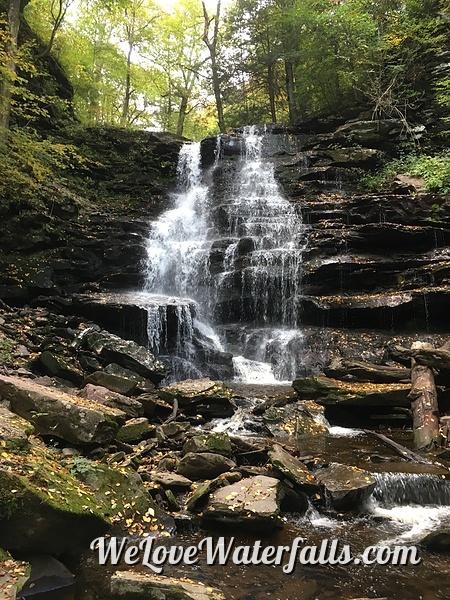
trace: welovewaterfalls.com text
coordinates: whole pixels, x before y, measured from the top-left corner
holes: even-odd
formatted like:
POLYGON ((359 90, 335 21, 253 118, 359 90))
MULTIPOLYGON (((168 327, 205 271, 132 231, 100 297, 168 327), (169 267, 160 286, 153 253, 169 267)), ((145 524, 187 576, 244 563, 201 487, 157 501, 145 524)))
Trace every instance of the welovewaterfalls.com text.
POLYGON ((129 543, 128 538, 100 537, 91 542, 90 549, 97 553, 99 565, 117 565, 122 562, 128 565, 141 565, 158 574, 162 573, 165 565, 191 565, 203 563, 210 565, 224 565, 231 563, 238 565, 268 565, 280 567, 285 574, 292 573, 297 564, 304 565, 371 565, 375 564, 406 565, 418 565, 421 561, 417 547, 401 545, 393 546, 368 546, 363 552, 353 555, 350 545, 341 543, 339 539, 324 539, 319 545, 310 545, 305 538, 296 537, 289 546, 278 546, 264 545, 259 540, 250 545, 239 545, 233 537, 205 537, 196 544, 188 546, 159 544, 155 538, 144 538, 138 542, 129 543))

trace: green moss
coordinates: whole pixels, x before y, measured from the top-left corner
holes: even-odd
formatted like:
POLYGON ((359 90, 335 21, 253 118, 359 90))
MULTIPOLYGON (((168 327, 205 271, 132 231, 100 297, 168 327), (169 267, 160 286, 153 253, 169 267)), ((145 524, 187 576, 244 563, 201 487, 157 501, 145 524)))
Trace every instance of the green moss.
POLYGON ((75 477, 57 461, 53 459, 48 451, 36 448, 27 454, 18 455, 3 453, 3 463, 0 472, 0 518, 9 518, 21 514, 39 514, 44 506, 59 512, 65 512, 77 515, 83 515, 87 512, 101 519, 105 518, 98 506, 97 500, 90 490, 81 485, 75 477))

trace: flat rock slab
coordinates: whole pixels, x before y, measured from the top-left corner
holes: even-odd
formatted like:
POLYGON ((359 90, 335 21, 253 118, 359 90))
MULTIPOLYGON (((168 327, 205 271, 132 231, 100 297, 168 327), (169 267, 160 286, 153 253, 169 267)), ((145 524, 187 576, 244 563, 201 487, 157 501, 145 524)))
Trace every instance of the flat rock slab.
POLYGON ((331 463, 328 467, 320 470, 316 475, 316 480, 324 486, 330 498, 332 505, 337 509, 350 509, 355 508, 370 496, 375 487, 376 481, 372 474, 356 467, 335 463, 331 463))
POLYGON ((321 375, 317 375, 295 380, 292 385, 301 398, 314 398, 318 403, 326 405, 382 406, 395 406, 410 407, 408 396, 410 389, 410 384, 393 383, 389 384, 373 383, 363 383, 342 381, 321 375))
POLYGON ((34 432, 34 426, 26 420, 10 411, 4 406, 0 406, 0 441, 3 448, 7 450, 16 451, 24 448, 28 442, 28 436, 34 432))
POLYGON ((144 598, 162 600, 225 600, 225 598, 219 590, 186 579, 180 580, 173 578, 160 576, 144 573, 136 573, 129 571, 118 571, 111 578, 111 591, 110 600, 141 600, 144 598))
POLYGON ((179 490, 187 490, 191 489, 192 485, 192 481, 189 479, 179 474, 171 472, 165 471, 159 471, 161 472, 156 472, 151 475, 151 480, 161 485, 165 488, 179 490))
POLYGON ((106 331, 97 332, 93 331, 83 334, 82 341, 89 349, 94 351, 107 361, 114 363, 131 370, 156 384, 166 377, 168 372, 164 364, 160 361, 147 349, 133 341, 123 339, 106 331))
POLYGON ((137 386, 136 382, 123 377, 101 371, 96 371, 90 375, 84 380, 82 385, 85 386, 89 384, 106 388, 112 392, 118 393, 125 396, 132 393, 137 386))
POLYGON ((280 516, 281 484, 278 479, 261 475, 244 479, 238 482, 215 491, 203 513, 203 517, 207 520, 222 524, 239 525, 252 529, 258 529, 262 527, 269 529, 283 526, 280 516))
POLYGON ((269 450, 268 455, 274 468, 284 475, 301 490, 308 494, 315 494, 320 492, 320 487, 315 478, 301 461, 291 455, 280 446, 275 444, 271 450, 269 450))
POLYGON ((177 465, 176 472, 192 480, 211 479, 234 468, 236 465, 232 460, 221 455, 209 452, 197 453, 190 452, 183 457, 177 465))
POLYGON ((116 392, 110 390, 104 387, 91 384, 87 384, 78 394, 79 396, 122 411, 129 417, 132 418, 142 416, 144 411, 142 404, 137 400, 116 392))
POLYGON ((120 425, 125 422, 126 416, 124 412, 100 404, 89 400, 68 394, 58 389, 54 389, 37 384, 28 379, 5 376, 0 376, 0 399, 9 401, 14 412, 33 424, 37 433, 56 436, 74 444, 97 443, 106 443, 114 439, 120 425))
POLYGON ((230 389, 221 381, 214 381, 208 378, 203 378, 199 379, 189 379, 161 389, 157 391, 160 398, 169 402, 172 402, 177 399, 184 412, 189 413, 199 414, 210 417, 224 417, 231 416, 234 412, 234 406, 231 401, 232 393, 230 389))
POLYGON ((421 540, 420 544, 430 550, 435 551, 445 552, 450 553, 450 528, 442 528, 428 534, 428 535, 421 540))

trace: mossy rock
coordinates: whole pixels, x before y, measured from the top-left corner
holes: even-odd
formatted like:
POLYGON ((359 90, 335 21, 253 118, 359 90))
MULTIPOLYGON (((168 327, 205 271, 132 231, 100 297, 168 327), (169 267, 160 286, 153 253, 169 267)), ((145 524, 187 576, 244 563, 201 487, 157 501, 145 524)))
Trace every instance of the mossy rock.
POLYGON ((101 509, 95 496, 87 487, 83 485, 44 448, 33 448, 29 453, 17 454, 2 452, 2 463, 0 469, 0 545, 9 550, 56 553, 72 550, 86 545, 96 536, 105 532, 110 525, 110 520, 101 509))
POLYGON ((227 433, 223 432, 218 432, 204 435, 195 436, 186 442, 183 447, 183 454, 186 454, 190 452, 210 452, 220 454, 224 456, 230 457, 232 453, 231 441, 227 433))
POLYGON ((28 444, 28 436, 34 432, 34 426, 26 420, 10 411, 5 406, 0 406, 0 447, 7 451, 13 452, 23 450, 28 444))
POLYGON ((137 442, 148 436, 155 428, 155 426, 150 424, 148 420, 144 417, 138 417, 140 418, 129 419, 119 430, 117 434, 117 440, 126 443, 137 442))

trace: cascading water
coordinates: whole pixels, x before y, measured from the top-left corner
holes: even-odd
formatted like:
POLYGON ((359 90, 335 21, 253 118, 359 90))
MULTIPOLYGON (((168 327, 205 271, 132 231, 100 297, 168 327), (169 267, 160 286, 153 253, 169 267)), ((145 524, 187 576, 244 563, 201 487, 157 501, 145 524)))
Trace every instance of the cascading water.
POLYGON ((182 305, 195 305, 194 315, 179 310, 178 319, 191 319, 190 327, 178 326, 178 330, 186 330, 190 334, 178 336, 179 343, 169 349, 161 347, 160 340, 167 337, 168 324, 165 312, 154 308, 149 313, 148 330, 150 346, 159 354, 163 351, 178 357, 186 367, 189 362, 197 374, 209 375, 208 357, 204 354, 201 368, 197 361, 198 347, 206 345, 214 354, 213 362, 217 363, 219 354, 225 351, 233 354, 234 375, 243 382, 271 383, 294 379, 301 356, 302 335, 298 328, 302 256, 306 230, 291 204, 282 195, 274 175, 274 165, 264 157, 264 149, 272 136, 254 127, 244 128, 241 140, 241 154, 234 168, 231 185, 225 193, 215 177, 225 160, 222 156, 219 137, 212 172, 203 173, 201 166, 201 147, 199 143, 186 144, 181 148, 178 170, 179 190, 175 197, 175 207, 165 212, 152 226, 147 246, 147 273, 146 290, 149 294, 168 297, 182 305))

